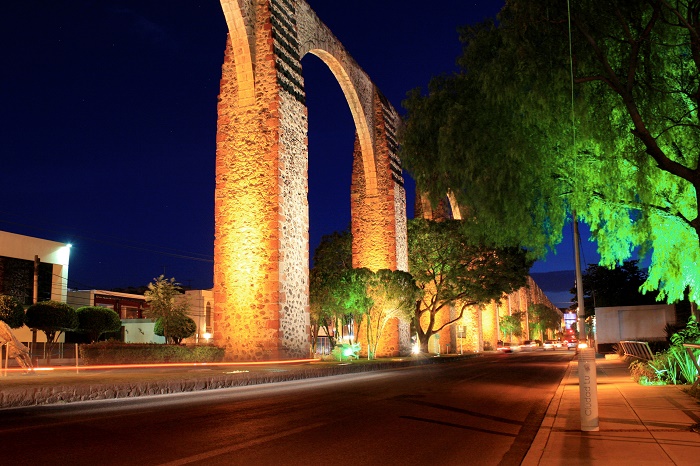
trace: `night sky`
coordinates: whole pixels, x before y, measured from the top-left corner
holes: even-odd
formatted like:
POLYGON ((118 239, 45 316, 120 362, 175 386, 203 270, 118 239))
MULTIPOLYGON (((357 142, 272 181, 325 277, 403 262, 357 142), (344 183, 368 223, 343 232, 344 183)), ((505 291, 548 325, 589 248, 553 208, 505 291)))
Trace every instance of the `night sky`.
MULTIPOLYGON (((69 288, 109 288, 145 285, 161 273, 193 288, 210 288, 213 283, 213 223, 216 105, 227 29, 219 1, 167 0, 26 0, 4 3, 0 10, 0 40, 3 64, 0 79, 0 230, 72 243, 69 288)), ((434 4, 413 0, 308 0, 311 6, 398 110, 409 89, 426 86, 431 76, 456 70, 455 61, 461 49, 456 28, 496 15, 504 1, 443 0, 434 4)), ((319 59, 309 54, 302 60, 309 111, 309 182, 311 255, 321 236, 345 228, 350 222, 349 194, 354 128, 348 107, 332 74, 319 59)), ((535 265, 533 272, 574 269, 569 228, 557 255, 535 265)), ((413 188, 409 179, 409 218, 413 213, 413 188)), ((585 260, 592 263, 598 258, 590 247, 585 260)))

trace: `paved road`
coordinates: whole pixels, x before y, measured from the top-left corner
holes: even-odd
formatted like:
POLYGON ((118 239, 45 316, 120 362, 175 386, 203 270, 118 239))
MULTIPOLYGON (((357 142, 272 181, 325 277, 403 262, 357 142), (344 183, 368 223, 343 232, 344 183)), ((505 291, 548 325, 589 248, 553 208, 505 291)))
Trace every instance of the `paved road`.
POLYGON ((535 435, 572 353, 535 351, 504 355, 496 354, 458 362, 222 390, 201 393, 26 408, 3 411, 0 431, 2 464, 65 465, 99 464, 104 465, 185 465, 303 465, 320 464, 343 465, 519 465, 535 435))

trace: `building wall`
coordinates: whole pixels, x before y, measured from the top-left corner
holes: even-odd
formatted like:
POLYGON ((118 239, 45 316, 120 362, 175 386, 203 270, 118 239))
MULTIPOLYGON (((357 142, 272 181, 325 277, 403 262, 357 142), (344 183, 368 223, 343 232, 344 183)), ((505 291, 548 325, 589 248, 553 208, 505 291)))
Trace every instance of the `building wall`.
MULTIPOLYGON (((522 337, 514 338, 514 342, 519 343, 529 338, 528 334, 530 321, 529 306, 533 304, 543 304, 560 312, 550 301, 532 278, 528 276, 527 285, 509 294, 504 294, 500 301, 493 301, 487 304, 479 306, 473 306, 465 311, 464 316, 454 325, 466 327, 465 338, 461 340, 457 337, 457 328, 450 335, 451 348, 459 349, 460 343, 465 351, 481 351, 496 348, 498 340, 504 340, 504 335, 500 332, 499 325, 500 318, 520 311, 525 313, 521 326, 523 333, 522 337)), ((441 335, 441 340, 446 343, 441 335)))
POLYGON ((664 329, 667 323, 675 323, 676 319, 675 312, 675 305, 661 304, 633 306, 595 307, 596 327, 596 344, 613 344, 626 340, 634 341, 639 340, 648 341, 666 339, 666 333, 664 329))
POLYGON ((52 264, 53 277, 51 283, 51 299, 56 301, 65 302, 67 289, 68 269, 70 254, 70 244, 58 242, 0 231, 0 256, 33 261, 37 255, 42 263, 52 264))
POLYGON ((189 344, 202 344, 211 342, 211 336, 214 332, 213 323, 214 297, 213 290, 186 290, 185 295, 189 303, 189 316, 194 320, 197 325, 197 329, 195 335, 185 340, 184 343, 189 344), (207 314, 209 311, 209 325, 207 325, 207 314))
POLYGON ((165 338, 154 334, 154 321, 145 317, 135 318, 129 318, 135 315, 143 315, 143 311, 147 307, 145 297, 137 294, 115 292, 104 290, 72 290, 67 292, 67 303, 76 309, 85 306, 97 306, 111 309, 119 314, 122 322, 121 336, 124 343, 165 343, 165 338), (126 308, 132 309, 138 306, 138 311, 130 312, 126 308))

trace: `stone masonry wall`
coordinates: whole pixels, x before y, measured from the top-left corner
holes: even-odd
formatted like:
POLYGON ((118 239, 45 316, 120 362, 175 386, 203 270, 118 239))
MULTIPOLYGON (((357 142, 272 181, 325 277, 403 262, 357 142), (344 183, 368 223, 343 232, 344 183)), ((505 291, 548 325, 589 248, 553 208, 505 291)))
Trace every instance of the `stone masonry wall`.
MULTIPOLYGON (((380 96, 367 76, 304 0, 221 0, 230 33, 225 52, 218 109, 215 205, 214 324, 214 342, 225 347, 229 360, 260 360, 309 356, 308 280, 308 127, 301 59, 307 52, 317 55, 327 64, 340 83, 354 118, 358 134, 352 193, 353 225, 357 225, 359 247, 355 248, 359 264, 372 268, 405 268, 407 262, 405 234, 405 198, 395 144, 395 132, 399 119, 393 107, 380 96)), ((384 333, 391 335, 384 351, 392 356, 408 345, 408 330, 397 325, 384 333)))
POLYGON ((269 9, 267 5, 258 3, 254 17, 247 19, 254 22, 254 35, 248 39, 254 48, 249 54, 254 59, 255 81, 240 82, 237 67, 245 66, 240 49, 237 56, 232 44, 242 42, 237 39, 228 39, 223 67, 218 110, 215 205, 214 322, 214 342, 225 347, 227 359, 236 360, 261 360, 281 358, 279 342, 280 265, 279 260, 280 229, 278 200, 279 194, 279 173, 280 103, 275 60, 272 51, 272 40, 269 9), (254 86, 255 100, 242 100, 239 96, 250 94, 249 86, 254 86))
POLYGON ((271 18, 278 83, 280 90, 279 187, 280 257, 280 344, 283 354, 289 357, 305 357, 309 355, 310 347, 308 280, 309 252, 308 244, 309 216, 307 195, 308 189, 308 122, 300 54, 296 31, 296 20, 294 4, 287 0, 276 0, 271 2, 271 18))

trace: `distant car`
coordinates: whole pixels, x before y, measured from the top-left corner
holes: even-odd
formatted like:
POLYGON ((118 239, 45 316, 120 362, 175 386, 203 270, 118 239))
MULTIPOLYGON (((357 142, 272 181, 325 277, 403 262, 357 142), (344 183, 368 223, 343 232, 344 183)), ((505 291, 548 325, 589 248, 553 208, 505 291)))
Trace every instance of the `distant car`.
POLYGON ((543 349, 546 350, 550 349, 553 350, 557 350, 555 349, 562 346, 561 342, 560 342, 553 340, 546 340, 543 344, 543 349))
POLYGON ((497 349, 499 352, 506 353, 511 353, 519 351, 521 349, 519 345, 510 343, 505 343, 499 342, 497 349))
POLYGON ((574 349, 576 349, 578 346, 578 341, 576 340, 568 340, 566 344, 567 350, 574 349))
POLYGON ((525 340, 522 346, 525 347, 534 347, 532 348, 539 347, 541 343, 541 341, 540 340, 525 340))

